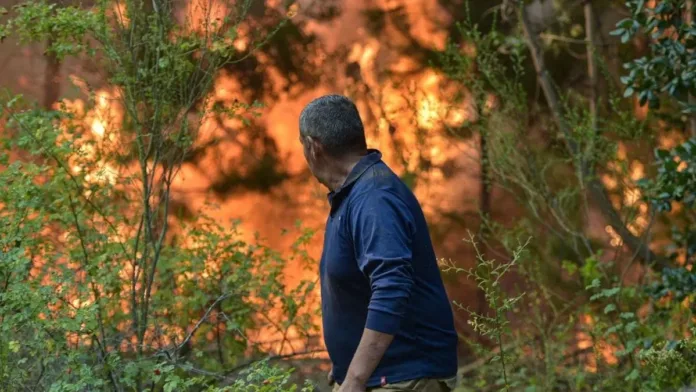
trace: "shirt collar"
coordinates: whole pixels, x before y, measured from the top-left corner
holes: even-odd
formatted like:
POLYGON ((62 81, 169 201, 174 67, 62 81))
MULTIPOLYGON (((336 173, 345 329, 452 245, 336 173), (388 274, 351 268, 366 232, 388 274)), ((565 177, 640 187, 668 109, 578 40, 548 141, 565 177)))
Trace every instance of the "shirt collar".
POLYGON ((381 160, 382 156, 381 152, 375 149, 368 149, 367 154, 363 156, 353 168, 342 185, 338 188, 328 194, 329 201, 331 202, 338 196, 346 192, 368 169, 381 160))

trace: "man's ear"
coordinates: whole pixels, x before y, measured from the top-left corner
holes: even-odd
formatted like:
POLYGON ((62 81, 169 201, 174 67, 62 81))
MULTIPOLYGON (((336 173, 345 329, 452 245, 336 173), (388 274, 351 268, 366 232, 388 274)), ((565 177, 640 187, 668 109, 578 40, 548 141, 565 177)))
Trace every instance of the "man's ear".
POLYGON ((309 152, 312 158, 316 161, 322 158, 324 154, 324 150, 323 147, 319 141, 315 138, 311 136, 307 136, 307 140, 309 149, 309 152))

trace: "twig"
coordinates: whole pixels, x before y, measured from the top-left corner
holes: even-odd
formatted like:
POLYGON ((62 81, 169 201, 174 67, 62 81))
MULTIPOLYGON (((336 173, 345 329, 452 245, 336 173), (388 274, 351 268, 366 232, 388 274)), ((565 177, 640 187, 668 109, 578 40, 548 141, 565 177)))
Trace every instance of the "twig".
POLYGON ((173 364, 183 370, 193 373, 221 380, 226 380, 230 379, 238 372, 263 361, 273 361, 287 359, 300 356, 321 353, 327 351, 323 349, 314 349, 301 352, 295 352, 288 354, 270 356, 263 358, 252 360, 249 361, 220 373, 213 372, 192 367, 190 364, 178 363, 174 362, 173 364))
POLYGON ((189 333, 184 340, 179 346, 180 347, 189 342, 192 337, 209 316, 213 309, 215 309, 221 302, 230 297, 233 293, 226 293, 216 299, 214 303, 209 307, 203 317, 198 321, 194 327, 189 333))
POLYGON ((229 378, 233 374, 257 363, 264 361, 271 361, 287 359, 299 356, 305 355, 316 354, 326 352, 326 349, 312 349, 302 352, 295 352, 288 354, 282 354, 270 356, 263 358, 250 361, 237 366, 224 372, 224 377, 229 378))
POLYGON ((495 347, 488 355, 473 362, 469 364, 463 366, 458 369, 458 373, 461 375, 465 375, 474 371, 480 367, 484 365, 499 353, 499 347, 495 347))
MULTIPOLYGON (((223 301, 232 296, 233 293, 226 293, 217 298, 208 308, 205 313, 197 322, 191 331, 189 332, 181 343, 176 345, 174 349, 171 353, 165 350, 163 350, 169 360, 176 362, 177 356, 181 349, 187 344, 188 344, 194 335, 201 326, 208 318, 213 310, 223 301)), ((156 355, 163 352, 161 351, 154 355, 156 355)))
MULTIPOLYGON (((562 36, 548 33, 543 33, 539 36, 544 39, 563 42, 567 43, 578 44, 586 45, 588 41, 581 39, 576 39, 562 36)), ((597 46, 609 46, 612 44, 600 44, 597 46)))
MULTIPOLYGON (((102 341, 106 341, 106 335, 103 320, 103 312, 101 302, 101 294, 94 281, 89 263, 89 257, 85 242, 84 233, 80 224, 74 200, 73 201, 72 195, 68 195, 69 203, 78 235, 78 238, 83 255, 84 268, 86 273, 90 280, 89 284, 93 293, 97 311, 96 317, 102 341)), ((107 366, 110 380, 114 389, 118 391, 121 389, 113 372, 108 366, 107 366)), ((95 335, 94 337, 101 352, 102 361, 105 361, 107 352, 100 342, 100 339, 95 335)))

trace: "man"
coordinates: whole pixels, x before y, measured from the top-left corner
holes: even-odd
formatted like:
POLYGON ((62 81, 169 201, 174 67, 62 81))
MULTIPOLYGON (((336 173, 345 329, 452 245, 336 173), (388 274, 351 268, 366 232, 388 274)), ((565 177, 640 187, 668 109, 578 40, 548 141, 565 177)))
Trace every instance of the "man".
POLYGON ((333 365, 332 375, 336 382, 335 389, 341 392, 376 390, 448 391, 452 389, 457 369, 457 337, 454 327, 452 311, 439 271, 425 219, 419 204, 410 190, 382 161, 379 151, 367 149, 363 125, 356 107, 348 98, 336 95, 319 97, 307 105, 300 116, 300 136, 308 166, 318 181, 329 189, 330 212, 326 225, 323 253, 320 264, 320 279, 325 343, 333 365))

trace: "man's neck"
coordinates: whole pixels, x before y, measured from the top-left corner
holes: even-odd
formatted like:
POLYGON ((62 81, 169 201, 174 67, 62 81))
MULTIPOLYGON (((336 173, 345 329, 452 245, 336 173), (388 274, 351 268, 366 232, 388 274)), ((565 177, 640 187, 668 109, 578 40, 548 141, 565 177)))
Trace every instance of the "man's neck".
POLYGON ((350 174, 353 169, 357 164, 363 157, 359 155, 352 155, 342 159, 336 163, 334 167, 331 171, 327 180, 327 185, 330 190, 334 191, 338 189, 345 183, 347 178, 350 174))

